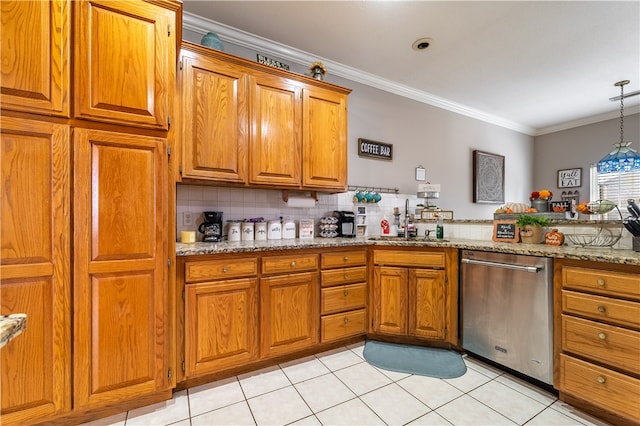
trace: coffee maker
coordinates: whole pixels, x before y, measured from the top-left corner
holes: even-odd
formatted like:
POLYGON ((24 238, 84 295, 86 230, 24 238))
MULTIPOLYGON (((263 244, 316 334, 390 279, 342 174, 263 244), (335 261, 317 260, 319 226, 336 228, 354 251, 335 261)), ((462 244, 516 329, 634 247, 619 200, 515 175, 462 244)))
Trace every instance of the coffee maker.
POLYGON ((334 213, 338 219, 338 226, 337 231, 339 237, 354 238, 356 237, 356 221, 354 212, 350 211, 334 211, 334 213))
POLYGON ((203 242, 219 242, 223 240, 223 212, 217 212, 214 211, 210 212, 204 212, 204 222, 200 224, 198 228, 199 232, 203 234, 203 242))

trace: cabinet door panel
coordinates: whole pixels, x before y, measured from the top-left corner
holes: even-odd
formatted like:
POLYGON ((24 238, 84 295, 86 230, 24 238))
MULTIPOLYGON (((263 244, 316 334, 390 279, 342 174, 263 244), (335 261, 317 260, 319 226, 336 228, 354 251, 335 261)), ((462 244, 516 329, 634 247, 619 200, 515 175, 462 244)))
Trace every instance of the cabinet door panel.
POLYGON ((167 204, 166 197, 167 165, 165 139, 75 128, 74 143, 75 170, 74 227, 74 363, 76 367, 74 400, 77 406, 98 406, 167 388, 168 330, 167 324, 166 257, 167 204))
POLYGON ((301 113, 300 88, 279 78, 264 76, 252 77, 251 83, 252 125, 250 143, 250 182, 256 184, 268 184, 280 186, 300 186, 301 165, 300 140, 301 113))
POLYGON ((186 322, 185 350, 186 358, 186 377, 213 372, 220 369, 240 366, 258 357, 258 281, 254 278, 190 285, 186 286, 185 316, 186 322))
POLYGON ((407 288, 408 270, 405 268, 383 267, 374 267, 373 298, 373 328, 375 332, 390 334, 406 335, 407 331, 407 302, 408 292, 407 288))
POLYGON ((409 273, 409 334, 416 336, 434 339, 444 339, 446 319, 445 314, 446 309, 445 298, 445 272, 441 270, 428 270, 412 269, 409 273))
POLYGON ((318 88, 305 88, 303 104, 303 153, 302 186, 311 188, 345 190, 347 178, 347 96, 318 88))
POLYGON ((319 302, 318 272, 313 272, 265 278, 261 279, 261 346, 262 356, 271 356, 284 354, 313 345, 318 342, 319 302))
POLYGON ((176 74, 169 67, 175 67, 175 12, 154 4, 137 1, 117 2, 95 0, 76 2, 75 19, 75 116, 88 119, 164 129, 168 129, 168 98, 170 78, 176 74))
POLYGON ((3 240, 0 254, 0 314, 27 313, 27 329, 0 351, 1 379, 1 413, 3 422, 24 424, 69 410, 71 398, 70 369, 71 365, 70 280, 70 174, 70 148, 69 130, 67 126, 2 116, 0 150, 2 188, 0 192, 0 234, 3 240))
POLYGON ((201 178, 231 182, 246 182, 248 123, 246 100, 246 74, 237 68, 218 60, 201 56, 186 56, 186 51, 182 57, 183 72, 182 77, 183 130, 182 135, 184 165, 182 176, 186 178, 201 178))
POLYGON ((28 112, 69 117, 69 87, 71 15, 71 2, 64 0, 38 1, 13 1, 3 0, 0 5, 1 9, 1 73, 2 77, 0 101, 2 108, 28 112))

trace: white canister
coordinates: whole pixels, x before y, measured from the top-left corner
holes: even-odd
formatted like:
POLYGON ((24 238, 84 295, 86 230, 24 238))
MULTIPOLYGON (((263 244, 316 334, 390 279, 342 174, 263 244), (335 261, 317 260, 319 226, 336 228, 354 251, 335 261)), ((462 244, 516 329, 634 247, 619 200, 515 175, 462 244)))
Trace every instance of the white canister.
POLYGON ((244 241, 253 241, 254 239, 254 223, 252 222, 243 222, 241 226, 241 233, 242 231, 241 240, 244 241))
POLYGON ((228 225, 228 238, 227 236, 228 241, 240 241, 241 239, 241 223, 239 222, 229 222, 228 225))
POLYGON ((282 227, 282 238, 285 239, 295 239, 296 237, 296 225, 294 220, 289 219, 285 219, 283 222, 282 227))
POLYGON ((268 239, 281 239, 282 237, 282 226, 280 220, 273 220, 268 222, 268 239))
POLYGON ((255 222, 255 227, 254 236, 256 241, 262 241, 267 240, 267 223, 265 222, 257 222, 256 224, 255 222))

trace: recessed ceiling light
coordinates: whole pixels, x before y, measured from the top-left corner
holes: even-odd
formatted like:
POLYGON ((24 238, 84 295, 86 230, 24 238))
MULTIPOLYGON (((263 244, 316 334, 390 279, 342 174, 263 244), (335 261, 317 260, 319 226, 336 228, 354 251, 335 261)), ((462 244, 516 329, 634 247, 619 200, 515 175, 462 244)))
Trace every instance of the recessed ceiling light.
POLYGON ((430 38, 419 38, 421 39, 416 40, 412 45, 413 50, 420 51, 418 50, 423 50, 427 49, 432 43, 434 41, 430 38))

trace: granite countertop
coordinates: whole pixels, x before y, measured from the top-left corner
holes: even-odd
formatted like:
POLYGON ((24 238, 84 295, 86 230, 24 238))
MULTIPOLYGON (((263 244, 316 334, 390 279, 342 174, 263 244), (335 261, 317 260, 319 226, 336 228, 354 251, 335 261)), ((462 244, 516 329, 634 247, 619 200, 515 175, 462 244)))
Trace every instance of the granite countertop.
POLYGON ((13 314, 9 315, 4 315, 0 316, 0 347, 2 347, 12 340, 26 329, 26 314, 13 314))
POLYGON ((447 247, 489 251, 505 253, 530 255, 623 264, 640 265, 640 253, 632 250, 623 250, 606 247, 582 247, 569 245, 559 246, 554 246, 543 244, 501 243, 491 241, 462 239, 452 239, 441 242, 433 240, 426 241, 422 239, 412 240, 377 240, 370 237, 360 237, 358 238, 325 238, 254 241, 210 243, 176 243, 176 256, 184 256, 214 254, 243 253, 313 248, 334 248, 358 246, 436 247, 447 247))

